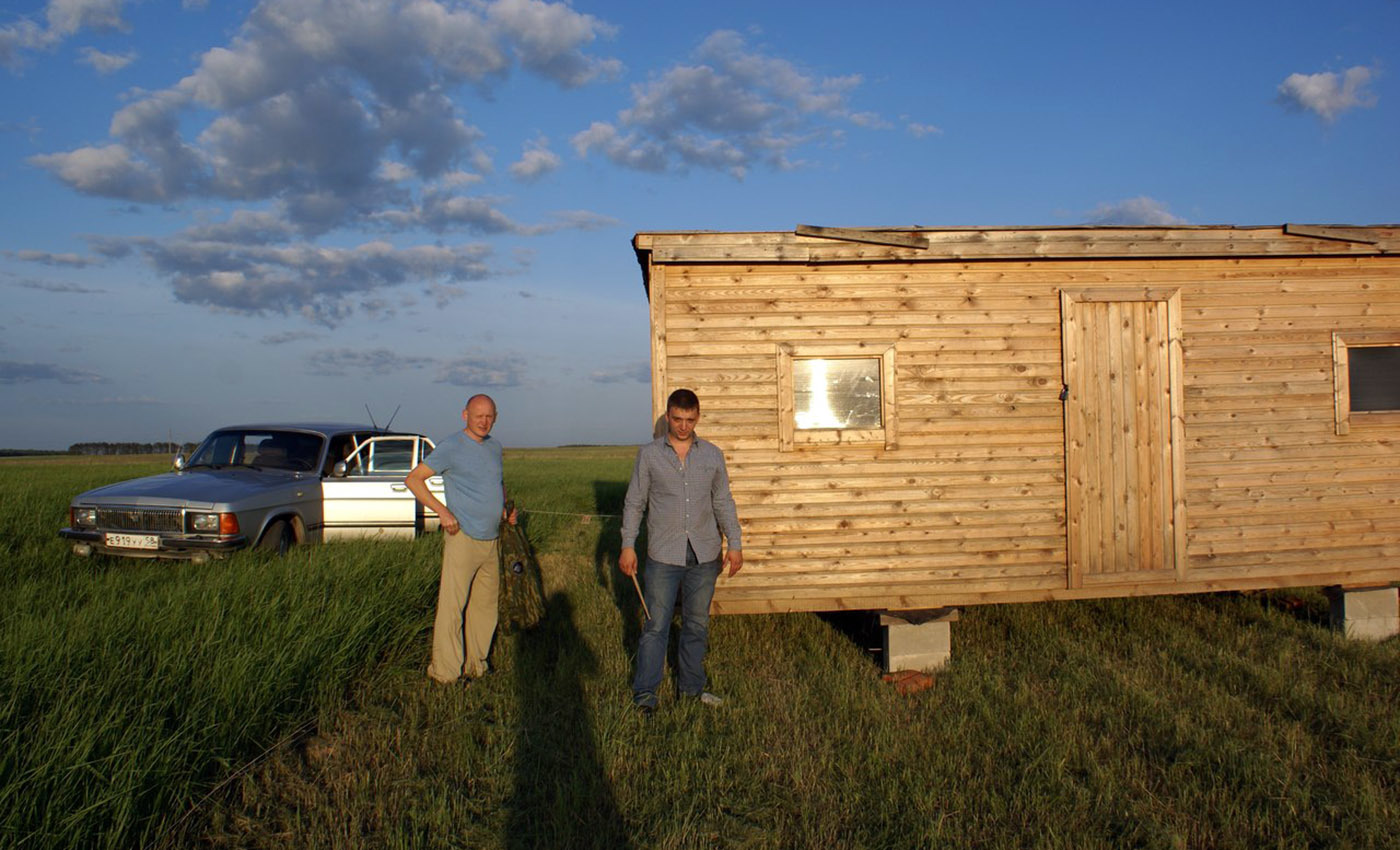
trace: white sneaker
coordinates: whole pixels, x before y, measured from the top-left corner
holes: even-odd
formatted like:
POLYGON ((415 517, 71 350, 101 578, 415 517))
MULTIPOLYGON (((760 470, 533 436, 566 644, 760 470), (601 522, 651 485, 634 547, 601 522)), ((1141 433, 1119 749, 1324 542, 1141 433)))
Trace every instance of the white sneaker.
POLYGON ((706 691, 701 693, 698 698, 701 703, 707 706, 715 707, 723 704, 723 699, 715 694, 706 691))

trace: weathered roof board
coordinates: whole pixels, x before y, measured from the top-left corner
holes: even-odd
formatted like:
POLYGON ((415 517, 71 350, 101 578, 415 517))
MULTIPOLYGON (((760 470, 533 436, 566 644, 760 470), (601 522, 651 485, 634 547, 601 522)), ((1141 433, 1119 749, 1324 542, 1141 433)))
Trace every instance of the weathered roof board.
POLYGON ((671 388, 692 387, 702 399, 701 433, 725 450, 745 532, 745 570, 718 585, 717 612, 929 608, 949 605, 1312 585, 1373 585, 1400 582, 1400 413, 1350 413, 1346 393, 1346 354, 1358 345, 1400 345, 1400 226, 1288 226, 1278 227, 820 228, 764 233, 639 233, 634 241, 651 302, 655 415, 671 388), (881 417, 878 428, 808 431, 793 427, 793 363, 809 357, 865 358, 881 382, 881 417))

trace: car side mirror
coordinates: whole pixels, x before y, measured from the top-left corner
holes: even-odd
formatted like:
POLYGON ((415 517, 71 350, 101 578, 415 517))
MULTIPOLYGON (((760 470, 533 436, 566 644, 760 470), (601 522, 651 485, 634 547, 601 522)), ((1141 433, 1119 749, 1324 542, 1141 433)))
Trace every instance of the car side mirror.
POLYGON ((341 460, 342 461, 336 461, 332 469, 332 476, 336 478, 343 478, 347 476, 348 467, 345 461, 341 460))
POLYGON ((183 470, 186 464, 186 460, 183 454, 177 454, 173 459, 173 468, 178 471, 183 470))

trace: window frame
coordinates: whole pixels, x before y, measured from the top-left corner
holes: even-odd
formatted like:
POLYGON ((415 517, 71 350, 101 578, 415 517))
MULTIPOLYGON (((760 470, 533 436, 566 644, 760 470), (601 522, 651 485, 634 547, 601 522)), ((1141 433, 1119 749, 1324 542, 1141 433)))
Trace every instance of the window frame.
POLYGON ((1377 347, 1400 347, 1400 330, 1392 331, 1370 331, 1336 332, 1332 333, 1334 378, 1334 398, 1336 425, 1336 433, 1340 436, 1348 435, 1353 427, 1364 428, 1379 426, 1400 426, 1400 410, 1390 411, 1351 411, 1350 392, 1350 348, 1377 347))
POLYGON ((779 445, 781 451, 827 446, 882 446, 887 450, 897 449, 897 433, 895 395, 895 344, 884 345, 860 343, 850 344, 803 344, 785 343, 777 346, 779 445), (794 361, 809 359, 876 360, 880 362, 881 398, 881 427, 868 429, 797 429, 796 424, 794 361))

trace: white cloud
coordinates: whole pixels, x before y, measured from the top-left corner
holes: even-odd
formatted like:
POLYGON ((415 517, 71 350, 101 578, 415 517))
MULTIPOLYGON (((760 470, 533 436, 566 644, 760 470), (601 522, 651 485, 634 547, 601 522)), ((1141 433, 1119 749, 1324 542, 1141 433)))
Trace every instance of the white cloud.
POLYGON ((128 28, 122 16, 123 8, 126 4, 126 0, 50 0, 46 12, 51 31, 67 36, 71 35, 83 28, 89 28, 101 30, 124 30, 128 28))
POLYGON ((0 360, 0 384, 9 384, 30 383, 42 381, 51 381, 68 384, 105 383, 106 379, 97 374, 54 364, 17 361, 0 360))
POLYGON ((463 282, 483 279, 491 275, 490 248, 484 245, 420 245, 400 249, 386 242, 370 242, 351 248, 326 248, 309 243, 259 244, 206 240, 185 236, 162 241, 146 240, 138 246, 158 273, 170 279, 177 300, 251 314, 276 313, 299 315, 319 325, 334 326, 353 314, 357 308, 379 310, 370 295, 412 282, 432 281, 463 282))
MULTIPOLYGON (((95 407, 106 407, 110 406, 121 407, 146 407, 154 405, 167 405, 171 402, 148 396, 125 396, 94 398, 84 396, 76 398, 52 399, 47 404, 66 406, 95 407)), ((99 382, 106 383, 105 379, 99 382)))
POLYGON ((1093 225, 1129 225, 1168 226, 1186 224, 1186 220, 1171 214, 1164 203, 1145 196, 1141 196, 1117 202, 1101 204, 1087 215, 1085 223, 1093 225))
POLYGON ((123 69, 134 62, 138 56, 133 52, 120 54, 106 53, 91 47, 84 47, 80 49, 81 60, 95 69, 99 74, 108 75, 123 69))
POLYGON ((1355 66, 1340 75, 1330 72, 1311 74, 1294 73, 1289 75, 1278 88, 1278 101, 1286 107, 1314 113, 1329 124, 1342 114, 1356 108, 1369 108, 1376 104, 1376 96, 1366 88, 1377 72, 1373 69, 1363 66, 1355 66))
MULTIPOLYGON (((611 220, 585 212, 565 212, 542 224, 522 224, 503 211, 508 199, 468 193, 493 168, 478 129, 467 122, 460 91, 488 94, 493 82, 520 67, 568 88, 616 73, 618 64, 584 52, 612 27, 563 3, 534 0, 282 0, 257 4, 230 42, 204 52, 191 74, 162 90, 138 92, 112 116, 108 143, 34 156, 28 160, 80 193, 138 203, 164 204, 209 199, 234 207, 223 221, 202 223, 167 238, 89 240, 104 258, 137 251, 170 283, 178 300, 246 313, 287 313, 330 326, 357 312, 386 316, 394 307, 385 292, 410 283, 442 292, 492 275, 489 247, 477 244, 399 246, 371 240, 354 247, 319 247, 315 240, 341 227, 384 234, 423 229, 437 234, 534 235, 567 227, 590 228, 611 220)), ((53 0, 50 28, 121 27, 122 0, 53 0)), ((531 144, 511 172, 521 180, 536 179, 560 164, 542 138, 531 144)), ((93 50, 87 54, 96 68, 110 58, 93 50)), ((11 30, 30 39, 32 30, 17 24, 11 30)))
POLYGON ((567 210, 553 213, 551 217, 555 220, 554 223, 541 226, 542 232, 546 231, 550 232, 563 229, 596 230, 619 226, 620 221, 613 217, 600 214, 585 210, 567 210))
POLYGON ((906 128, 909 133, 917 138, 923 138, 932 135, 942 135, 942 129, 936 126, 911 121, 906 124, 906 128))
POLYGON ((463 357, 441 364, 434 382, 463 387, 487 389, 519 386, 523 382, 525 374, 525 360, 516 356, 495 356, 491 357, 463 357))
POLYGON ((43 49, 57 42, 57 38, 31 20, 22 19, 13 24, 0 28, 0 63, 13 71, 18 69, 21 65, 26 51, 43 49))
POLYGON ((166 198, 165 190, 156 171, 147 163, 138 160, 126 146, 113 144, 100 147, 87 147, 63 154, 42 154, 29 158, 31 163, 52 172, 62 181, 80 193, 145 202, 159 202, 166 198))
POLYGON ((520 181, 532 182, 559 168, 562 162, 559 156, 550 150, 548 140, 542 136, 526 144, 520 160, 509 166, 509 172, 520 181))
POLYGON ((100 264, 98 260, 71 253, 53 253, 29 249, 15 251, 5 250, 1 254, 21 261, 37 263, 50 266, 77 267, 85 267, 100 264))
POLYGON ((294 330, 265 335, 259 340, 262 344, 271 346, 287 344, 293 342, 318 338, 322 335, 313 331, 301 330, 294 330))
POLYGON ((369 350, 345 348, 315 351, 307 359, 307 371, 313 374, 327 376, 342 376, 354 373, 360 374, 387 375, 425 368, 436 364, 435 358, 410 356, 384 348, 369 350))
POLYGON ((22 64, 26 52, 52 48, 85 27, 102 31, 129 29, 121 13, 127 0, 50 0, 44 11, 44 23, 40 24, 31 17, 22 18, 12 24, 0 28, 0 64, 15 70, 22 64))
POLYGON ((893 125, 878 114, 873 112, 855 112, 848 115, 848 120, 853 124, 862 128, 881 130, 891 129, 893 125))
POLYGON ((579 48, 594 41, 598 36, 613 36, 615 29, 590 15, 577 13, 565 5, 534 0, 500 0, 490 6, 487 15, 490 23, 509 39, 522 65, 568 87, 577 87, 598 78, 614 78, 621 72, 621 63, 612 59, 601 60, 586 56, 579 48))
POLYGON ((589 376, 589 380, 595 383, 611 384, 616 383, 649 383, 652 377, 650 364, 646 361, 638 361, 633 363, 613 368, 593 371, 589 376))
MULTIPOLYGON (((283 0, 258 5, 230 44, 207 51, 191 74, 165 90, 145 94, 116 113, 111 124, 112 143, 33 157, 30 161, 83 193, 144 203, 209 197, 237 202, 278 201, 289 218, 308 233, 319 233, 413 203, 402 185, 409 176, 429 181, 470 168, 488 170, 491 160, 477 147, 483 133, 469 124, 448 94, 469 83, 484 89, 517 63, 568 88, 608 74, 615 63, 589 56, 582 50, 611 28, 562 4, 535 0, 497 0, 460 5, 436 0, 283 0), (190 119, 208 112, 214 116, 192 132, 190 119)), ((93 26, 112 3, 73 0, 93 26)))
POLYGON ((712 34, 694 51, 692 64, 678 64, 646 83, 632 86, 632 106, 619 112, 615 123, 596 121, 570 140, 580 157, 596 151, 620 166, 647 171, 683 170, 693 167, 721 170, 741 179, 756 164, 782 170, 793 166, 788 153, 801 144, 837 137, 836 121, 868 127, 883 127, 882 119, 870 112, 852 113, 847 107, 847 95, 862 82, 858 76, 815 77, 789 62, 751 49, 738 33, 722 30, 712 34))
POLYGON ((496 388, 518 386, 524 381, 525 361, 517 356, 506 355, 484 356, 465 356, 451 359, 429 356, 408 355, 388 348, 362 349, 341 347, 312 352, 307 358, 307 372, 317 375, 339 377, 344 376, 393 375, 426 370, 432 370, 434 382, 473 388, 496 388))
POLYGON ((107 290, 90 288, 70 283, 27 279, 11 284, 19 287, 57 294, 77 294, 84 295, 105 293, 107 290))
POLYGON ((415 177, 414 172, 405 164, 395 161, 383 161, 380 165, 376 175, 380 179, 393 183, 410 181, 415 177))

